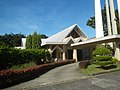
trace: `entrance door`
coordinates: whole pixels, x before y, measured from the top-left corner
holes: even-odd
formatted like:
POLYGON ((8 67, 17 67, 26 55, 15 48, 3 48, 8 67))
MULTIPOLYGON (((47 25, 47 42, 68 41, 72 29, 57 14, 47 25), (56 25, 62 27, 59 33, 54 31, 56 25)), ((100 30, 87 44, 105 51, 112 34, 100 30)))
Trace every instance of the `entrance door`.
POLYGON ((77 55, 78 61, 81 61, 83 59, 82 54, 83 56, 82 51, 80 48, 78 51, 77 49, 77 55))
POLYGON ((68 59, 73 59, 73 50, 68 50, 68 59))

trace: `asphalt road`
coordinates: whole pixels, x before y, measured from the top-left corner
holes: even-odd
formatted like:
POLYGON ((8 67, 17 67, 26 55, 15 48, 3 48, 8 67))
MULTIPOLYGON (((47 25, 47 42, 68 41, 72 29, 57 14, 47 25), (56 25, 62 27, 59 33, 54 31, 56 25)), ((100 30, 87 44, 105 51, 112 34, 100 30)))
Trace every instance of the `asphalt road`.
POLYGON ((72 80, 70 81, 59 83, 48 85, 43 86, 39 86, 35 88, 31 88, 31 90, 120 90, 120 71, 116 71, 118 72, 115 72, 104 74, 99 75, 85 78, 85 79, 72 80))

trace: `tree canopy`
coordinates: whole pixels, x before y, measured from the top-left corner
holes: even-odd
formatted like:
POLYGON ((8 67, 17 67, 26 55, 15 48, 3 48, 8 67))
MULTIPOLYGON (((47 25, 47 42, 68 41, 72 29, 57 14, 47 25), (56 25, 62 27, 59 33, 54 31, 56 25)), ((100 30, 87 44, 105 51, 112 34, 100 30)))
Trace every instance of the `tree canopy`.
POLYGON ((26 47, 27 49, 32 48, 32 36, 33 35, 29 34, 26 39, 26 47))
POLYGON ((21 46, 21 38, 25 38, 26 37, 22 34, 21 33, 17 34, 9 33, 11 34, 8 34, 0 35, 0 45, 8 46, 13 47, 17 46, 21 46))
POLYGON ((41 38, 39 34, 36 33, 38 32, 34 32, 32 36, 32 49, 40 49, 41 45, 41 38))
POLYGON ((26 42, 26 48, 29 49, 40 49, 41 47, 41 39, 44 38, 49 38, 47 36, 43 34, 39 34, 35 31, 32 35, 30 33, 27 37, 26 42))

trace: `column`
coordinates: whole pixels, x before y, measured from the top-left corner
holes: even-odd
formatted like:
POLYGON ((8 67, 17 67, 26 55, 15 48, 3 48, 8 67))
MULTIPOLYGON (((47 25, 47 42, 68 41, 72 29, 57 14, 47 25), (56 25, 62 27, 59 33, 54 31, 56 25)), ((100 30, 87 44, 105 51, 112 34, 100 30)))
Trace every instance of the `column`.
POLYGON ((102 18, 101 7, 100 0, 95 0, 95 22, 96 34, 96 38, 99 38, 104 37, 103 27, 102 18))
POLYGON ((114 4, 113 0, 110 0, 110 5, 111 17, 112 25, 112 29, 113 35, 118 33, 117 32, 116 20, 114 8, 114 4))
POLYGON ((117 58, 120 62, 120 43, 116 42, 114 44, 115 56, 113 57, 117 58))
POLYGON ((117 0, 118 7, 119 19, 119 23, 120 21, 120 0, 117 0))
POLYGON ((73 59, 77 61, 75 62, 78 62, 77 55, 77 49, 73 49, 73 59))
POLYGON ((66 60, 66 52, 65 45, 63 45, 63 60, 66 60))
POLYGON ((108 35, 112 35, 111 28, 110 16, 109 7, 108 0, 106 0, 106 11, 107 19, 108 31, 108 35))
POLYGON ((50 55, 52 59, 52 45, 51 47, 50 45, 48 50, 50 54, 50 55))

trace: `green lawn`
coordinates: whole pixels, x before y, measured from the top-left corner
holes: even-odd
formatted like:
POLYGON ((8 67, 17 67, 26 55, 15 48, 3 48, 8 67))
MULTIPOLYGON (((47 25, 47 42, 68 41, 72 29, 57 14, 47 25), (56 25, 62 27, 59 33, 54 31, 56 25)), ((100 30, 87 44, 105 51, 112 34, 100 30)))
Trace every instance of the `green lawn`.
POLYGON ((98 68, 98 66, 94 64, 90 65, 89 65, 87 69, 80 69, 80 73, 82 73, 86 75, 95 75, 96 74, 109 72, 113 71, 120 70, 120 64, 117 64, 117 68, 107 69, 107 70, 100 68, 98 68))

